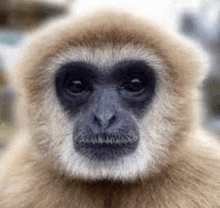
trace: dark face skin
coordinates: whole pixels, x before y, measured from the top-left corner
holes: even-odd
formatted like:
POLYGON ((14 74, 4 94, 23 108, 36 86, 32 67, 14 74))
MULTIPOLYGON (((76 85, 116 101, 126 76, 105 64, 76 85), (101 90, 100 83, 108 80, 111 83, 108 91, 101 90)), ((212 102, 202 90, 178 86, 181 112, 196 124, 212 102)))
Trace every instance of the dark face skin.
POLYGON ((156 83, 156 77, 154 72, 145 62, 137 60, 125 60, 105 69, 107 70, 101 70, 96 66, 83 62, 75 62, 69 63, 61 67, 56 74, 55 78, 55 82, 57 97, 64 109, 69 114, 70 118, 73 117, 76 122, 73 132, 73 142, 75 151, 91 160, 104 161, 114 160, 133 153, 137 148, 139 141, 139 131, 137 126, 132 118, 141 119, 154 96, 156 83))

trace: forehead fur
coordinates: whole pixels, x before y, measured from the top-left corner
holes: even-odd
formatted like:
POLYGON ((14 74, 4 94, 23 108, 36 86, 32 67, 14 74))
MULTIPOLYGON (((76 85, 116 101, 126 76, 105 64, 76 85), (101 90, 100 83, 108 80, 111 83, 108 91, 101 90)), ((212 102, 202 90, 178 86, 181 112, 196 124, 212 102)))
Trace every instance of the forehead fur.
MULTIPOLYGON (((138 17, 132 14, 116 11, 102 11, 101 11, 77 17, 71 16, 65 19, 52 24, 48 27, 42 28, 34 33, 28 45, 24 50, 23 57, 17 63, 16 68, 18 68, 17 73, 27 74, 25 76, 35 78, 45 75, 43 69, 47 62, 56 55, 65 51, 70 47, 85 47, 94 49, 97 48, 105 48, 107 44, 118 48, 128 45, 138 45, 151 50, 164 61, 167 69, 167 76, 171 77, 182 89, 186 86, 197 86, 203 72, 199 54, 189 43, 177 37, 174 33, 166 31, 166 26, 163 27, 150 20, 146 20, 138 17)), ((19 84, 25 80, 17 80, 19 84)), ((17 77, 26 77, 18 75, 17 77)))

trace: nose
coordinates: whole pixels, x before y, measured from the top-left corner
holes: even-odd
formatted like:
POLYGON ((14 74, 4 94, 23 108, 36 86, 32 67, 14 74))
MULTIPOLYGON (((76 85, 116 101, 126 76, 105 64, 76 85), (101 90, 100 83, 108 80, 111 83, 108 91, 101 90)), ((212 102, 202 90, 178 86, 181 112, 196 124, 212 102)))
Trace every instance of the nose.
POLYGON ((116 114, 113 112, 107 111, 109 112, 105 112, 97 114, 98 113, 94 114, 93 115, 93 123, 101 129, 106 130, 106 129, 111 127, 116 121, 116 114))
POLYGON ((94 103, 91 107, 90 112, 89 118, 90 116, 89 122, 90 128, 91 126, 94 132, 95 133, 106 132, 110 132, 115 130, 120 122, 119 119, 118 111, 120 111, 120 106, 118 102, 118 98, 117 94, 114 89, 110 88, 106 88, 108 89, 104 89, 100 90, 100 93, 94 101, 94 103))
POLYGON ((117 125, 119 125, 118 112, 116 111, 116 107, 114 102, 113 101, 113 100, 106 99, 104 102, 102 99, 102 102, 98 102, 96 107, 93 109, 90 119, 91 117, 91 125, 94 127, 92 128, 96 133, 105 132, 109 132, 113 131, 120 126, 117 125))

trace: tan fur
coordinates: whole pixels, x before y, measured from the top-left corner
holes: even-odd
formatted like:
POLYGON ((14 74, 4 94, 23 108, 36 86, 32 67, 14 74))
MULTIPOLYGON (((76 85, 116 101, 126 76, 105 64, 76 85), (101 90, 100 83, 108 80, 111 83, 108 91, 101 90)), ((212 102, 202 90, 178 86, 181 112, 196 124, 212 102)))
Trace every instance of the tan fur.
POLYGON ((71 17, 40 30, 33 35, 29 45, 25 47, 23 54, 15 65, 14 81, 18 89, 18 110, 20 130, 6 155, 0 164, 0 208, 7 208, 50 208, 59 207, 68 208, 135 208, 139 207, 164 208, 215 208, 220 207, 220 167, 219 144, 199 127, 200 120, 197 114, 198 98, 198 87, 203 78, 204 68, 197 51, 188 43, 154 22, 141 19, 132 15, 119 12, 105 12, 101 11, 84 17, 71 17), (75 60, 88 61, 101 67, 125 59, 131 58, 145 60, 155 71, 157 78, 156 94, 148 112, 142 120, 137 121, 140 130, 141 140, 141 145, 133 155, 116 162, 94 163, 81 158, 73 150, 69 135, 72 131, 73 121, 69 120, 57 101, 55 94, 53 77, 60 64, 75 60))

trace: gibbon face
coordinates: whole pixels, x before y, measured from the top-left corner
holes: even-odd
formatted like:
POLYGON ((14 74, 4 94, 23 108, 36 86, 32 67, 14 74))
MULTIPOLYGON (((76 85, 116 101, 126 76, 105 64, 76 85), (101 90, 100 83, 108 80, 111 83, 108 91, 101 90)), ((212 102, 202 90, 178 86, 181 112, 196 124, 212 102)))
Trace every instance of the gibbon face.
POLYGON ((73 61, 62 66, 57 72, 55 76, 55 84, 57 97, 65 111, 67 111, 70 117, 77 118, 73 131, 74 138, 73 143, 74 149, 78 154, 83 156, 92 161, 116 161, 135 152, 138 146, 139 140, 139 130, 133 117, 137 118, 141 117, 151 101, 155 92, 156 79, 154 73, 145 62, 137 60, 132 60, 128 59, 117 63, 111 66, 100 66, 102 68, 107 68, 108 72, 99 70, 100 67, 90 63, 73 61))
POLYGON ((120 14, 116 12, 100 12, 83 17, 66 19, 40 31, 33 38, 25 49, 22 58, 17 64, 16 69, 17 83, 20 94, 19 100, 22 104, 26 113, 25 124, 31 136, 31 141, 42 157, 42 161, 60 172, 73 178, 80 178, 90 180, 134 180, 140 177, 146 177, 159 171, 175 160, 171 155, 176 152, 190 129, 194 118, 192 106, 195 91, 200 79, 201 62, 191 57, 192 50, 190 45, 177 38, 159 26, 128 14, 120 14))

